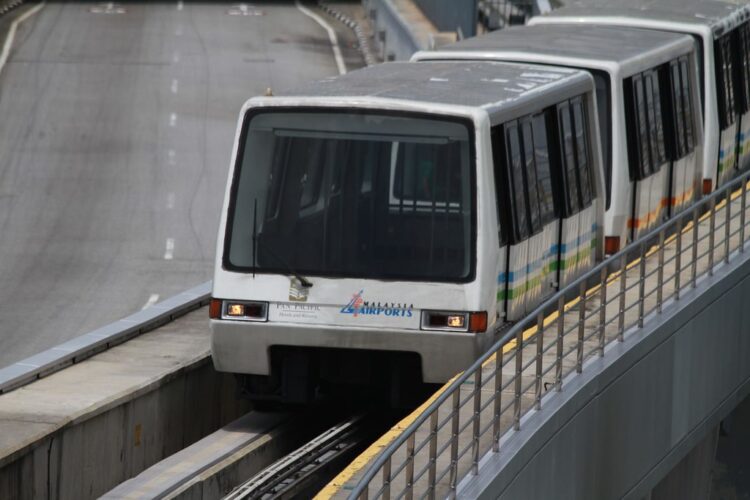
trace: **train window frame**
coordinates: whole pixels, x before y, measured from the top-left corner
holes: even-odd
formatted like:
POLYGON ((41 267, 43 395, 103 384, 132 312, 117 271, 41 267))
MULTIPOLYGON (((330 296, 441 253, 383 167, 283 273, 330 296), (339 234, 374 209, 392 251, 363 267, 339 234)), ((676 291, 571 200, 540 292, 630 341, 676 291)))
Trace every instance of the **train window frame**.
POLYGON ((532 131, 534 146, 534 159, 537 171, 537 186, 540 191, 539 198, 541 221, 543 227, 558 217, 558 212, 555 201, 556 195, 554 187, 553 162, 552 148, 550 147, 549 132, 549 109, 536 113, 531 116, 532 131), (546 164, 546 176, 540 176, 540 172, 545 170, 540 164, 546 164), (543 146, 540 140, 543 134, 543 146), (543 152, 546 151, 546 159, 543 152), (548 181, 544 181, 545 177, 548 181))
POLYGON ((495 182, 496 209, 498 224, 498 237, 499 247, 501 248, 509 244, 514 238, 513 230, 514 210, 513 204, 510 201, 509 181, 506 162, 507 155, 505 143, 505 129, 504 125, 498 125, 491 128, 490 134, 495 182))
POLYGON ((531 236, 537 234, 542 230, 543 225, 541 217, 541 209, 536 160, 536 156, 533 138, 533 132, 531 116, 526 116, 519 120, 519 129, 522 146, 523 160, 525 167, 523 171, 529 209, 529 227, 531 236))
POLYGON ((687 154, 692 153, 696 147, 696 130, 695 126, 696 118, 696 112, 693 100, 694 96, 694 91, 690 77, 690 64, 687 56, 683 56, 679 60, 680 71, 682 83, 683 112, 686 138, 687 154))
POLYGON ((518 120, 506 123, 504 130, 506 145, 506 162, 509 182, 510 200, 515 209, 513 213, 513 229, 514 237, 511 243, 517 243, 526 239, 531 235, 530 220, 531 220, 528 194, 524 171, 524 164, 522 142, 518 120), (515 157, 518 161, 514 160, 514 155, 512 138, 515 138, 518 153, 515 157))
POLYGON ((589 130, 587 125, 588 119, 585 105, 581 95, 570 100, 570 106, 573 122, 576 158, 576 170, 579 187, 578 191, 580 196, 581 210, 589 207, 595 198, 595 186, 592 179, 590 143, 588 136, 589 130), (578 143, 580 138, 584 144, 578 143), (577 119, 576 110, 578 110, 579 114, 577 119))
POLYGON ((564 181, 564 185, 566 217, 579 213, 582 209, 580 198, 580 188, 577 181, 577 175, 575 137, 573 126, 573 120, 570 108, 570 101, 568 100, 556 105, 561 165, 561 171, 564 181), (567 143, 566 120, 570 138, 570 144, 567 143))
POLYGON ((731 64, 731 41, 733 31, 723 35, 714 41, 714 46, 716 87, 720 122, 720 127, 722 131, 734 124, 736 120, 736 107, 734 97, 734 81, 733 72, 731 64))
POLYGON ((685 157, 688 153, 686 130, 686 116, 684 108, 683 87, 681 73, 680 60, 676 59, 669 62, 668 69, 662 81, 662 87, 668 88, 667 97, 664 104, 668 107, 668 115, 673 118, 667 121, 667 133, 670 139, 668 142, 669 148, 669 156, 671 160, 675 161, 685 157))

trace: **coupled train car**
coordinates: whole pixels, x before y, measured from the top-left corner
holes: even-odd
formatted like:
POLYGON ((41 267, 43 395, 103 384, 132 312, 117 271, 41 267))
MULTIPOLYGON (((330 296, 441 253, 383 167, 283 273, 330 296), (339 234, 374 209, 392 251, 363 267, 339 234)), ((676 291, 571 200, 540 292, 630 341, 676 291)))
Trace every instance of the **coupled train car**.
POLYGON ((690 30, 642 29, 631 26, 568 26, 570 19, 556 23, 547 15, 548 26, 512 28, 416 55, 414 62, 388 63, 312 83, 283 95, 251 98, 241 110, 219 230, 210 314, 212 355, 216 370, 238 374, 246 394, 256 400, 304 403, 333 390, 354 385, 376 388, 398 406, 426 384, 442 384, 471 363, 495 341, 502 327, 526 315, 545 299, 594 266, 597 261, 684 208, 701 194, 700 184, 707 174, 705 145, 718 144, 719 131, 700 112, 713 106, 707 72, 697 72, 714 53, 697 49, 690 30))
POLYGON ((438 63, 388 63, 318 82, 283 96, 252 98, 242 110, 218 242, 211 311, 213 361, 218 370, 240 374, 250 397, 303 403, 327 388, 349 383, 376 384, 394 372, 401 383, 387 387, 397 402, 414 384, 441 384, 468 365, 495 340, 495 333, 507 316, 518 317, 565 282, 591 267, 601 253, 604 180, 598 139, 593 80, 588 73, 569 69, 488 62, 438 63))

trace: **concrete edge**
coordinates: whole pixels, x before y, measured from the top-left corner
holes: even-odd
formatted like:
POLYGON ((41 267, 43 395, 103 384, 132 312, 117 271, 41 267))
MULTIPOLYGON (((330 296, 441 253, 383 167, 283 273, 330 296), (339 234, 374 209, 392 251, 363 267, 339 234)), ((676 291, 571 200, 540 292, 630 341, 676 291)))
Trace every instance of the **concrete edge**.
POLYGON ((52 348, 0 369, 0 394, 6 393, 70 366, 119 344, 164 325, 189 312, 207 304, 210 298, 212 283, 209 281, 178 294, 152 306, 115 322, 70 340, 52 348))

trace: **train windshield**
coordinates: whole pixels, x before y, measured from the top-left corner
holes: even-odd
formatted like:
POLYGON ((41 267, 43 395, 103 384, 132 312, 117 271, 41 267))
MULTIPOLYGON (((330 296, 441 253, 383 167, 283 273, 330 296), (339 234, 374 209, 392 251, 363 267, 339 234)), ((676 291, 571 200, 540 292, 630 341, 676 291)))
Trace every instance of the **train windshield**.
POLYGON ((461 282, 470 280, 473 274, 474 223, 474 175, 470 123, 425 115, 397 114, 276 111, 255 113, 248 118, 244 128, 232 190, 224 264, 228 269, 240 271, 339 277, 461 282))

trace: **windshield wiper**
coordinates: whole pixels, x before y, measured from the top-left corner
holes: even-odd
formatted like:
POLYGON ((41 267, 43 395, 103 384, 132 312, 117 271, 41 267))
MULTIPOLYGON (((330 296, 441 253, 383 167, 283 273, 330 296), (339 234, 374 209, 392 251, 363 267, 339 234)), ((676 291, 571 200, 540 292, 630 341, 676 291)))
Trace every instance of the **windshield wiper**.
MULTIPOLYGON (((297 279, 304 288, 312 288, 313 283, 295 271, 284 258, 272 251, 264 245, 264 249, 266 250, 266 254, 271 256, 287 270, 289 275, 290 275, 297 279)), ((257 248, 260 243, 257 233, 257 197, 254 201, 253 228, 253 233, 252 237, 253 243, 252 259, 253 273, 253 277, 255 277, 256 265, 256 258, 257 248)))

